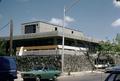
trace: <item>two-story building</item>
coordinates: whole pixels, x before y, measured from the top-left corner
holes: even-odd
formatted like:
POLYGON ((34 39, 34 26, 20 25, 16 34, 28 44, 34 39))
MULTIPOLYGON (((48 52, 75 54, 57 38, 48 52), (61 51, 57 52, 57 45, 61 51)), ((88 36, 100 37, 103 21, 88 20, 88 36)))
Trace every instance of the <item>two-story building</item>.
MULTIPOLYGON (((62 51, 62 37, 63 35, 62 26, 56 25, 41 21, 34 21, 36 22, 32 22, 24 23, 23 22, 22 27, 21 29, 22 35, 13 36, 13 48, 16 53, 16 55, 57 55, 61 55, 62 51)), ((64 30, 65 43, 64 44, 64 54, 82 54, 81 51, 92 50, 94 51, 95 47, 99 45, 99 40, 89 37, 88 37, 78 30, 76 30, 65 27, 64 30)), ((9 50, 9 37, 6 37, 7 41, 8 39, 7 50, 9 50)))

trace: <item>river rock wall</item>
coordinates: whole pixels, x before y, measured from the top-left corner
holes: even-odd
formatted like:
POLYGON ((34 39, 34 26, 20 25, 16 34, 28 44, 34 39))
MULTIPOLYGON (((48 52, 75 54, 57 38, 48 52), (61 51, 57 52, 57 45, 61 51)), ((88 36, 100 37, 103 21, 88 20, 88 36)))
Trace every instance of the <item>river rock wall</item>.
POLYGON ((75 72, 84 71, 88 70, 92 70, 93 67, 92 66, 89 61, 86 57, 85 55, 65 55, 64 59, 65 57, 64 63, 65 61, 64 66, 64 70, 68 72, 68 71, 75 72))

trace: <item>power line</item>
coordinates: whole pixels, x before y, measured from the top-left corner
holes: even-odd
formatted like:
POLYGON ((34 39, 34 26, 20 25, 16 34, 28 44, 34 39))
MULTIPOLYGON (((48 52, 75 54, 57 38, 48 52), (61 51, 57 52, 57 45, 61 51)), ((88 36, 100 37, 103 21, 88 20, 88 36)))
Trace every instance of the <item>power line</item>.
POLYGON ((70 5, 66 7, 65 8, 65 13, 71 9, 74 5, 80 1, 81 0, 76 0, 75 2, 70 5))
POLYGON ((7 24, 0 28, 0 32, 2 30, 10 24, 8 22, 7 24))

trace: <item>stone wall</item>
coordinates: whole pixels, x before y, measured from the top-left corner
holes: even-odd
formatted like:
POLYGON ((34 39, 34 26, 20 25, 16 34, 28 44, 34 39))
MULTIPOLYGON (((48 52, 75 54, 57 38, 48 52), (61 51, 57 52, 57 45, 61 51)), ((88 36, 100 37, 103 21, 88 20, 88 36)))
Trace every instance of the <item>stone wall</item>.
POLYGON ((17 61, 17 67, 19 71, 24 71, 32 69, 33 67, 39 65, 39 66, 43 64, 48 65, 53 65, 58 69, 60 70, 61 68, 60 69, 61 65, 61 56, 57 55, 58 56, 23 56, 19 57, 21 56, 16 57, 17 61))
MULTIPOLYGON (((28 56, 16 57, 17 59, 17 66, 19 71, 24 71, 32 69, 34 66, 39 65, 46 64, 44 65, 49 65, 51 64, 55 66, 56 68, 57 66, 57 69, 61 70, 61 56, 59 55, 55 56, 51 55, 53 56, 28 56)), ((93 67, 92 67, 91 63, 85 55, 66 55, 65 53, 64 60, 64 71, 66 72, 70 71, 73 72, 77 72, 87 70, 92 70, 93 67)))
POLYGON ((64 65, 65 63, 64 67, 64 71, 65 71, 69 72, 67 71, 76 72, 87 70, 92 70, 92 68, 93 68, 91 64, 85 55, 67 55, 63 56, 65 57, 64 63, 65 61, 64 65))
MULTIPOLYGON (((34 66, 39 65, 45 64, 48 65, 52 64, 53 65, 56 67, 57 67, 57 69, 61 70, 61 56, 24 56, 20 57, 16 57, 17 59, 17 66, 19 71, 24 71, 32 69, 34 66)), ((92 70, 92 67, 88 59, 83 55, 65 55, 64 58, 64 71, 66 72, 70 71, 74 72, 88 70, 92 70)))

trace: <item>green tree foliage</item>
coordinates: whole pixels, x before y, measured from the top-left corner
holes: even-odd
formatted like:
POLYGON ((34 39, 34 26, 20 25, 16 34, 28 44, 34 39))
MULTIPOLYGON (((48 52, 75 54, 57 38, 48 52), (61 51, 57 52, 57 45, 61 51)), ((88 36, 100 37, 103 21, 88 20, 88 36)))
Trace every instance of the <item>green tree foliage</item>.
POLYGON ((109 42, 111 41, 108 41, 104 42, 106 41, 101 41, 100 43, 100 47, 98 49, 99 52, 106 53, 112 53, 116 54, 116 52, 120 52, 120 44, 114 43, 109 42))
POLYGON ((111 51, 112 45, 108 40, 107 42, 101 41, 100 44, 100 51, 111 51))
POLYGON ((0 56, 3 55, 5 55, 6 51, 5 52, 6 48, 6 42, 5 41, 0 39, 0 56))
POLYGON ((116 36, 116 39, 115 39, 118 44, 120 45, 120 34, 119 32, 116 36))
POLYGON ((117 44, 114 49, 115 49, 116 52, 120 52, 120 44, 117 44))
POLYGON ((119 32, 116 36, 115 42, 116 41, 114 44, 114 48, 112 48, 116 51, 114 52, 120 52, 120 34, 119 32))

